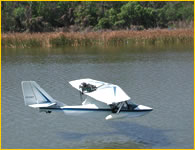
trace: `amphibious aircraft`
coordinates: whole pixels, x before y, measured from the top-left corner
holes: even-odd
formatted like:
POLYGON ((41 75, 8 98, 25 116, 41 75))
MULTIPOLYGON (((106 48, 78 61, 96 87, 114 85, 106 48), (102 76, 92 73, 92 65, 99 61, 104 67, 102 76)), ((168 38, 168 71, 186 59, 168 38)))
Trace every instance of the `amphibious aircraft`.
POLYGON ((24 99, 25 105, 34 108, 38 108, 40 112, 50 113, 53 111, 62 111, 68 115, 81 115, 88 116, 86 115, 93 116, 99 114, 107 120, 117 119, 127 117, 135 117, 144 115, 153 110, 152 108, 142 105, 137 105, 131 102, 130 97, 117 85, 100 81, 95 80, 87 78, 88 79, 82 79, 71 81, 69 82, 73 87, 79 91, 80 95, 80 99, 82 100, 82 105, 70 106, 58 101, 53 98, 48 94, 34 81, 22 81, 22 88, 24 99))

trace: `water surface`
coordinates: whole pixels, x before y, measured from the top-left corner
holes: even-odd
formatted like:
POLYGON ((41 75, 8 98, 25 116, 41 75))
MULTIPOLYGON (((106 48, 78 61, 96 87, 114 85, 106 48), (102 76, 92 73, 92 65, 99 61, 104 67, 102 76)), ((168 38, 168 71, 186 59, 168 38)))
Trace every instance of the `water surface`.
POLYGON ((193 148, 193 135, 194 131, 193 118, 194 95, 193 56, 193 50, 192 46, 183 47, 143 48, 81 48, 35 49, 2 49, 2 97, 1 101, 2 105, 2 149, 17 148, 21 149, 24 148, 65 148, 125 148, 129 149, 134 148, 193 148), (97 119, 93 118, 82 118, 66 116, 62 113, 58 112, 49 114, 41 113, 34 109, 24 106, 24 102, 21 87, 21 81, 26 80, 34 80, 54 98, 66 104, 71 105, 80 104, 79 93, 68 84, 69 81, 81 78, 90 78, 117 84, 131 97, 134 103, 146 105, 152 107, 154 110, 146 116, 135 118, 129 118, 113 121, 105 121, 104 118, 97 119))

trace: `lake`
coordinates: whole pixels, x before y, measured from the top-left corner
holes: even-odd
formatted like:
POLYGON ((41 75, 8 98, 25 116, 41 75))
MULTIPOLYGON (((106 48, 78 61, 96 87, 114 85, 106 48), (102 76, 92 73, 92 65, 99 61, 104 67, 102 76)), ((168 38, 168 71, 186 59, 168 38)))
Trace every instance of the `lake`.
POLYGON ((76 149, 81 148, 85 149, 92 148, 98 149, 109 148, 137 149, 152 148, 181 148, 183 149, 188 148, 192 149, 194 145, 194 60, 193 45, 181 46, 175 46, 138 48, 134 47, 123 47, 119 48, 115 47, 95 48, 69 48, 31 49, 2 49, 2 70, 1 74, 2 78, 1 87, 2 92, 1 103, 1 113, 2 119, 1 127, 2 149, 25 149, 29 148, 44 149, 76 149), (131 98, 133 103, 142 104, 153 108, 153 111, 144 116, 135 118, 127 118, 111 121, 107 121, 102 118, 98 119, 92 118, 66 116, 63 112, 54 112, 50 114, 41 113, 37 110, 25 106, 21 86, 21 81, 30 80, 34 80, 54 98, 68 105, 77 105, 81 103, 78 92, 69 85, 68 81, 82 78, 90 78, 119 85, 131 98))

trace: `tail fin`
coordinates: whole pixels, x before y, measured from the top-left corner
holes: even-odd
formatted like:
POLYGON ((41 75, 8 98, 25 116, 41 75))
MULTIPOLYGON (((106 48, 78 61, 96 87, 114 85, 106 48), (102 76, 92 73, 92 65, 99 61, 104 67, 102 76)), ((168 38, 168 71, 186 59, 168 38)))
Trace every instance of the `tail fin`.
POLYGON ((54 104, 56 104, 56 100, 55 100, 48 94, 34 81, 22 81, 21 86, 22 84, 22 88, 24 99, 25 105, 27 105, 31 107, 48 107, 54 104))

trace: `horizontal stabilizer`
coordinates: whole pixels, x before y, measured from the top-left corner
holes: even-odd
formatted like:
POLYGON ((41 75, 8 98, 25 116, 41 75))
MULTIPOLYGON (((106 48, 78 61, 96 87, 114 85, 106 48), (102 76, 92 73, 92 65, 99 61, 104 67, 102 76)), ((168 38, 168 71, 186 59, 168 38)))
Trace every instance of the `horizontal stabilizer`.
POLYGON ((36 108, 46 107, 50 107, 54 105, 56 105, 56 103, 44 103, 40 104, 36 104, 28 105, 29 107, 36 108))

